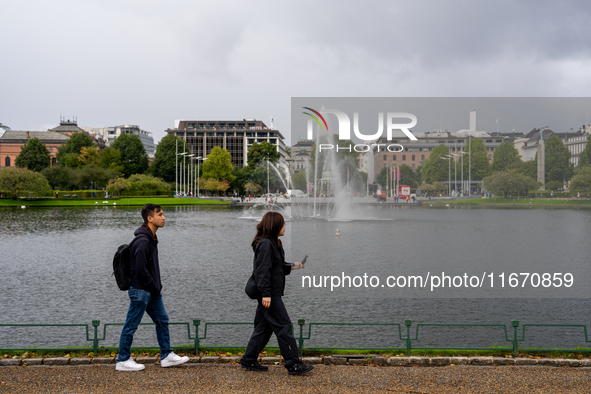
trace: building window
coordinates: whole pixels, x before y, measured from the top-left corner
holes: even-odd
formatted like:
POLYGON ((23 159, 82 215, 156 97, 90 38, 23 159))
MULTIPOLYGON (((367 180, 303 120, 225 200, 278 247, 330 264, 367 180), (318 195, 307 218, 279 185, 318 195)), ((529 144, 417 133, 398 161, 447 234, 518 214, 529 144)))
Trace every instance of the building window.
POLYGON ((421 161, 424 161, 425 159, 425 155, 421 155, 421 161))
POLYGON ((397 159, 397 155, 393 155, 393 160, 396 161, 397 159))
POLYGON ((486 143, 491 143, 494 141, 490 140, 486 140, 486 143))
POLYGON ((244 133, 242 132, 238 132, 237 131, 236 136, 241 137, 245 136, 244 135, 244 133))
POLYGON ((414 161, 415 161, 415 155, 412 155, 412 156, 411 160, 414 161))
POLYGON ((11 166, 11 162, 10 157, 7 156, 5 159, 5 165, 6 167, 10 167, 11 166))
POLYGON ((209 136, 215 136, 215 133, 213 132, 207 132, 206 135, 209 136))
POLYGON ((412 166, 413 170, 415 168, 415 164, 413 162, 412 166))
POLYGON ((402 161, 406 161, 406 155, 402 155, 402 161))
POLYGON ((385 153, 383 156, 383 160, 386 161, 387 161, 387 156, 385 153))

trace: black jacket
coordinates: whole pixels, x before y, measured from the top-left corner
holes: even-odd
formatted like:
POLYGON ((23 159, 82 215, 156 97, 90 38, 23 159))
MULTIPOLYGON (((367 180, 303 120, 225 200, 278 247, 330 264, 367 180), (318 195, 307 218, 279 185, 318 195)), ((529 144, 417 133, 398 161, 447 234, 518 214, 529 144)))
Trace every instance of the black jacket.
POLYGON ((285 264, 284 252, 283 248, 270 239, 266 238, 258 242, 258 238, 254 242, 253 250, 255 254, 253 264, 255 279, 257 286, 263 297, 283 296, 285 284, 285 276, 290 274, 291 270, 291 266, 285 264))
POLYGON ((131 287, 144 290, 150 292, 153 296, 157 296, 162 291, 162 285, 160 275, 158 256, 157 243, 148 229, 141 227, 135 231, 134 235, 145 234, 149 238, 142 237, 135 241, 131 248, 131 258, 130 265, 131 269, 130 273, 132 278, 131 287))

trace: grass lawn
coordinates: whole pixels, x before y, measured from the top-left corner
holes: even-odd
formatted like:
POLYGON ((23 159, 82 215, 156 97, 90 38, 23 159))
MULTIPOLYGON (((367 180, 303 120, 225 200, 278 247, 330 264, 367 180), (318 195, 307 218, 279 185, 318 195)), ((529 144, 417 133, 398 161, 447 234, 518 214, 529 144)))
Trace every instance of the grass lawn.
POLYGON ((500 205, 507 204, 534 205, 568 206, 591 206, 591 200, 563 199, 547 199, 543 198, 539 199, 521 198, 509 198, 505 199, 501 197, 496 198, 481 198, 464 200, 454 201, 443 201, 433 202, 433 204, 496 204, 500 205))
POLYGON ((63 206, 104 206, 108 205, 135 206, 142 206, 148 203, 152 203, 164 206, 169 205, 227 205, 231 202, 212 200, 185 198, 158 198, 156 197, 128 198, 123 197, 118 199, 107 199, 71 200, 54 199, 38 200, 24 200, 0 199, 0 207, 26 206, 27 207, 42 207, 46 206, 50 207, 63 206), (107 203, 102 202, 107 201, 107 203))

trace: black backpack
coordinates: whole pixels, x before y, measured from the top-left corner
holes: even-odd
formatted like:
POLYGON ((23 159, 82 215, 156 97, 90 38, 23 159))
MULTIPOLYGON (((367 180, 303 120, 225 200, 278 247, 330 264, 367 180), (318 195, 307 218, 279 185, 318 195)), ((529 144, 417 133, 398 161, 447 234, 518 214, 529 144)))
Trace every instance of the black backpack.
POLYGON ((113 272, 112 277, 114 274, 119 289, 123 291, 129 290, 132 278, 130 275, 130 262, 131 258, 130 254, 131 248, 135 241, 142 237, 148 239, 148 236, 144 234, 139 234, 128 244, 124 244, 119 247, 113 258, 113 272))

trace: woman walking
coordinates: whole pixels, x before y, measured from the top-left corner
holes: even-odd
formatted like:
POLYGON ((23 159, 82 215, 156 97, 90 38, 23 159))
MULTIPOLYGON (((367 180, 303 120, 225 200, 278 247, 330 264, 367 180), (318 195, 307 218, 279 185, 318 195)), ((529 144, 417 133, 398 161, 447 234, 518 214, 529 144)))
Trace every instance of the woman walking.
POLYGON ((264 348, 270 339, 272 332, 276 335, 282 356, 285 361, 285 367, 290 375, 299 375, 313 370, 313 366, 305 365, 300 361, 296 342, 291 331, 291 322, 282 299, 285 285, 285 276, 290 274, 292 269, 305 268, 299 261, 293 265, 285 263, 284 251, 279 237, 284 236, 286 227, 283 216, 276 212, 267 212, 257 226, 257 233, 251 244, 255 253, 253 274, 259 293, 257 300, 257 307, 254 322, 254 330, 241 361, 242 368, 257 371, 265 371, 269 368, 256 362, 260 353, 264 348))

